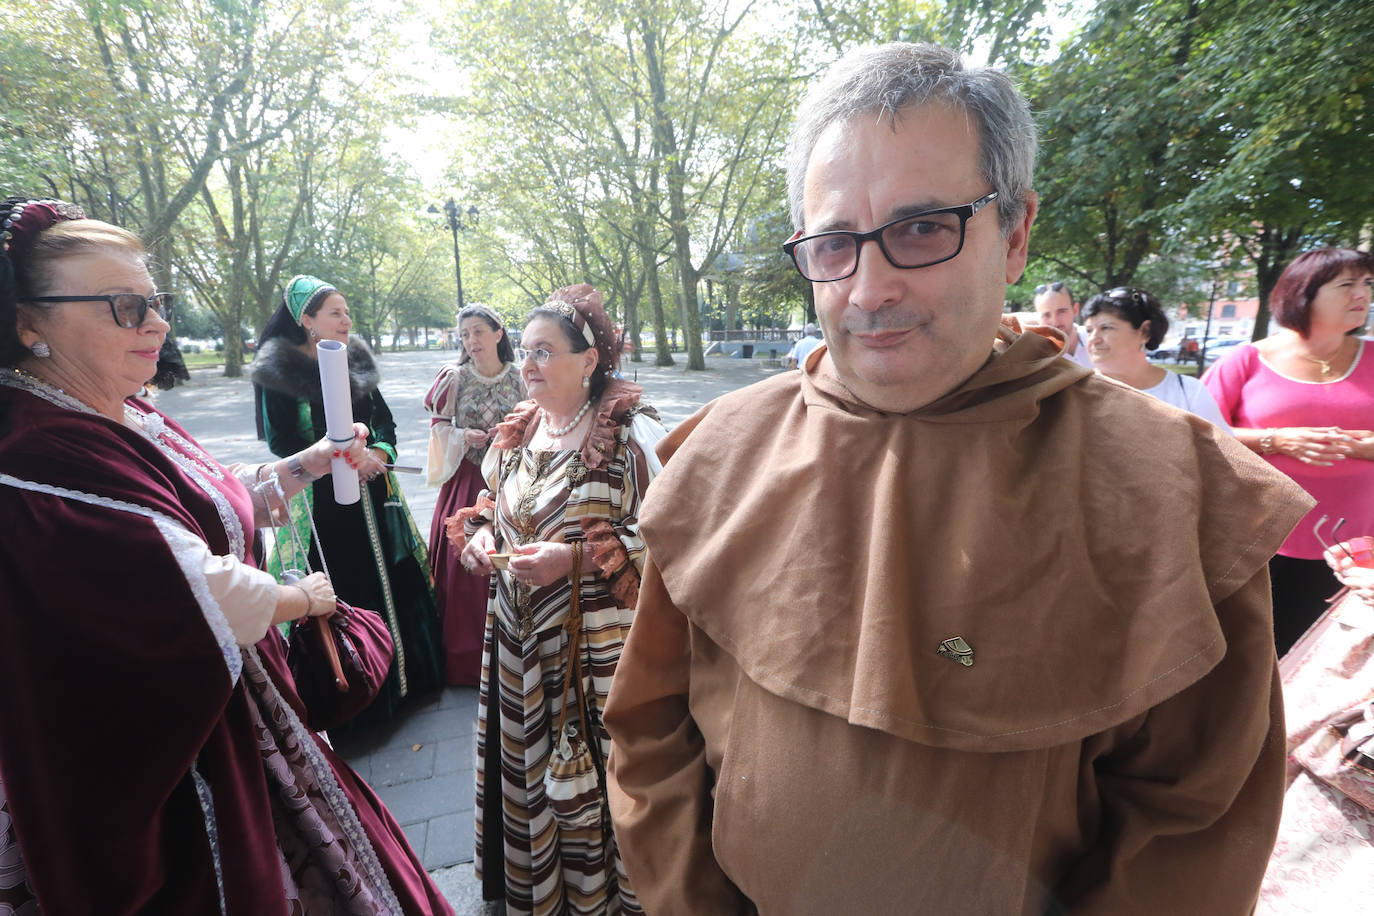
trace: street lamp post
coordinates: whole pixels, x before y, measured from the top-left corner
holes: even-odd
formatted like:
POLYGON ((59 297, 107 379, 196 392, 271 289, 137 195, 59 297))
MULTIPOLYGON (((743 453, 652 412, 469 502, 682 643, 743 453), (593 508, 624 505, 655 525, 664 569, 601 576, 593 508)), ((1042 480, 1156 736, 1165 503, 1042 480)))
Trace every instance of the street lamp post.
POLYGON ((1220 279, 1220 271, 1222 266, 1221 262, 1209 262, 1208 267, 1212 275, 1211 289, 1202 343, 1198 355, 1198 376, 1201 376, 1206 366, 1206 354, 1212 319, 1212 314, 1215 305, 1220 279))
MULTIPOLYGON (((475 206, 469 206, 465 212, 450 197, 442 207, 452 234, 458 309, 460 313, 464 307, 460 254, 458 240, 458 232, 476 225, 479 212, 475 206), (468 224, 463 223, 466 215, 468 224)), ((429 205, 428 212, 437 215, 440 211, 436 205, 429 205)))

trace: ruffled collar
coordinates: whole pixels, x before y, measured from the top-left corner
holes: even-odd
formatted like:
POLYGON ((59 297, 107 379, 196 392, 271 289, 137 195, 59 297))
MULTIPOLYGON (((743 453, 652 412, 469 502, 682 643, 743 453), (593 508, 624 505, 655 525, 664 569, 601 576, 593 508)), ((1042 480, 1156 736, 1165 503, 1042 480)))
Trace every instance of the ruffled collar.
MULTIPOLYGON (((590 429, 581 450, 582 461, 589 468, 599 468, 614 450, 617 431, 628 419, 632 411, 639 403, 643 387, 623 380, 611 378, 597 403, 590 429)), ((500 449, 508 449, 527 445, 536 431, 539 406, 535 400, 527 400, 516 405, 497 426, 497 433, 492 445, 500 449)))
POLYGON ((485 386, 494 386, 506 378, 512 371, 514 363, 503 363, 501 370, 490 376, 484 375, 470 362, 459 365, 459 369, 470 375, 475 381, 485 386))

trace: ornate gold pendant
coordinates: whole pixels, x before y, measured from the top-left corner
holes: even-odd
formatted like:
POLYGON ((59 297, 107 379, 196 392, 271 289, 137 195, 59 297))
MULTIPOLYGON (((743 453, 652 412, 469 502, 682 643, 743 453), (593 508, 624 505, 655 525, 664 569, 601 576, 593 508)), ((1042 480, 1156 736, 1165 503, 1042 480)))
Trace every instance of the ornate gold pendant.
POLYGON ((588 469, 583 461, 581 454, 578 452, 573 454, 566 467, 566 478, 570 488, 574 488, 584 483, 588 475, 588 469))

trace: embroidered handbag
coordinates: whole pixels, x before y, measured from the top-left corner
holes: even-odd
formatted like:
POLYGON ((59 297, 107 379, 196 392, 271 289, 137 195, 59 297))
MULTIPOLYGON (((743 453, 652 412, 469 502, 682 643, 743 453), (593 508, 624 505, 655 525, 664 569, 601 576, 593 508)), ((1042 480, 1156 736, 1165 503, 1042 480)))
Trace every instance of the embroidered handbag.
POLYGON ((582 678, 582 623, 580 601, 582 546, 581 541, 573 543, 572 593, 568 617, 564 625, 568 645, 567 680, 559 720, 544 779, 545 794, 560 828, 600 828, 602 817, 602 764, 595 750, 596 737, 588 734, 590 719, 582 678), (577 707, 577 721, 568 722, 568 708, 574 696, 577 707))

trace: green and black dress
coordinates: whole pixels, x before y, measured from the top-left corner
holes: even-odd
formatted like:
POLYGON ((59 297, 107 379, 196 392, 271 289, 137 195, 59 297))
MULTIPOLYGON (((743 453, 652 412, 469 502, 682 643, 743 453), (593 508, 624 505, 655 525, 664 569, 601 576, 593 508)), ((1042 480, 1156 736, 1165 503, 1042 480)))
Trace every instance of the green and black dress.
MULTIPOLYGON (((432 690, 442 683, 442 643, 424 539, 416 527, 394 475, 388 472, 361 486, 361 500, 352 506, 335 502, 331 477, 320 479, 291 500, 291 523, 308 549, 310 569, 321 570, 320 551, 338 597, 349 604, 375 610, 385 618, 397 650, 388 678, 374 703, 349 724, 362 725, 388 720, 407 696, 432 690), (318 542, 309 527, 310 512, 314 518, 318 542)), ((282 338, 265 341, 251 369, 257 392, 256 404, 270 451, 281 458, 297 453, 325 435, 326 427, 317 361, 282 338)), ((361 339, 353 336, 347 348, 354 419, 370 428, 369 446, 384 450, 395 461, 396 425, 378 386, 379 374, 373 353, 361 339)), ((308 568, 293 552, 288 534, 281 530, 280 548, 268 550, 267 568, 276 575, 283 568, 308 568)))

